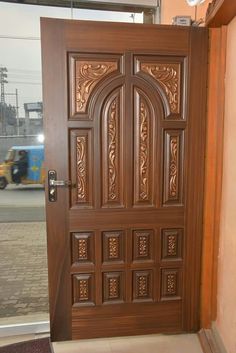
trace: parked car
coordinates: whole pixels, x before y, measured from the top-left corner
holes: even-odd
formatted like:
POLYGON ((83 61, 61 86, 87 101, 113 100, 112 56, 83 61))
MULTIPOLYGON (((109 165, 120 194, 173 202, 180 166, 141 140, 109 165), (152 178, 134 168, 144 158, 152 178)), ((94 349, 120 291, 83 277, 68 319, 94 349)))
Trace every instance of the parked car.
POLYGON ((39 145, 37 146, 13 146, 7 153, 4 162, 0 166, 0 189, 4 189, 9 184, 21 184, 25 185, 32 184, 44 184, 45 179, 44 160, 44 145, 39 145))

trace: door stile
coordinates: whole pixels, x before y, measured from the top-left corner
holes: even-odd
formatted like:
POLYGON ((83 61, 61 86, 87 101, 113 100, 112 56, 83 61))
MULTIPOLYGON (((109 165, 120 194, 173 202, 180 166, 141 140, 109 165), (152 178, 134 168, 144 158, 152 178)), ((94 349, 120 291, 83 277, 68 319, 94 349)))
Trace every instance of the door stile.
POLYGON ((185 276, 183 281, 184 285, 183 302, 184 300, 183 321, 183 329, 189 331, 195 331, 199 329, 200 321, 200 311, 195 309, 200 307, 200 276, 202 235, 203 223, 204 167, 206 115, 207 59, 207 50, 202 49, 207 47, 208 37, 208 30, 203 28, 200 32, 192 26, 191 30, 189 43, 190 49, 188 72, 189 79, 188 82, 189 89, 188 106, 188 119, 186 135, 187 153, 187 164, 188 178, 186 178, 186 211, 185 215, 186 233, 190 247, 185 246, 185 255, 184 270, 185 276))
MULTIPOLYGON (((66 90, 67 84, 66 80, 67 66, 65 49, 63 40, 64 36, 62 26, 58 22, 56 26, 47 19, 42 19, 41 24, 47 22, 47 27, 41 26, 42 53, 43 73, 44 80, 43 85, 44 109, 45 151, 45 170, 56 170, 58 178, 62 180, 68 180, 68 149, 67 122, 67 95, 66 90), (50 119, 56 121, 57 126, 51 123, 50 119), (62 39, 58 43, 58 38, 62 39)), ((57 202, 51 204, 48 200, 48 186, 46 182, 45 188, 46 206, 48 261, 49 291, 50 323, 50 328, 52 340, 62 340, 71 338, 71 302, 70 259, 70 241, 68 231, 68 218, 69 200, 67 188, 58 190, 57 197, 57 202)))

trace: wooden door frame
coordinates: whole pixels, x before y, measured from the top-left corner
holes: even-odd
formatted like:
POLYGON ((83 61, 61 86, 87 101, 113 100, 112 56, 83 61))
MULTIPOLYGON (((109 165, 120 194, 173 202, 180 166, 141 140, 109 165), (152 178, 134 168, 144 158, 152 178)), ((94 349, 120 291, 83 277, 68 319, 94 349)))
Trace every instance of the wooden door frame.
POLYGON ((230 0, 214 0, 209 5, 206 16, 206 26, 209 27, 209 57, 208 80, 208 101, 206 143, 205 185, 204 216, 203 239, 202 259, 201 310, 200 316, 201 320, 201 327, 204 329, 211 328, 212 322, 216 320, 217 314, 217 294, 218 262, 220 227, 222 187, 223 163, 224 135, 225 83, 226 60, 227 40, 227 26, 236 15, 236 3, 230 0))
POLYGON ((224 95, 225 89, 224 85, 225 71, 226 46, 227 34, 227 27, 209 29, 209 55, 208 78, 207 124, 206 139, 205 172, 204 209, 203 239, 202 256, 201 307, 201 311, 200 315, 202 328, 210 328, 212 321, 216 320, 217 304, 217 287, 218 265, 219 235, 219 229, 221 205, 223 162, 224 119, 224 95))

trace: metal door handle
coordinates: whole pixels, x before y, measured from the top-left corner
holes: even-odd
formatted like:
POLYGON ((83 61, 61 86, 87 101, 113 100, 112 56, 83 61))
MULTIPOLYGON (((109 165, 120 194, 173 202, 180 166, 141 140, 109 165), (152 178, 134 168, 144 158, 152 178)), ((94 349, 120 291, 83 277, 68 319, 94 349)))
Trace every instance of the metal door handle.
POLYGON ((74 184, 73 185, 71 181, 58 180, 50 179, 49 180, 49 185, 52 186, 59 187, 57 186, 66 187, 73 186, 74 184))
POLYGON ((48 173, 48 194, 49 202, 56 202, 57 198, 57 187, 74 187, 77 185, 72 183, 71 181, 57 180, 57 174, 55 170, 49 170, 48 173))

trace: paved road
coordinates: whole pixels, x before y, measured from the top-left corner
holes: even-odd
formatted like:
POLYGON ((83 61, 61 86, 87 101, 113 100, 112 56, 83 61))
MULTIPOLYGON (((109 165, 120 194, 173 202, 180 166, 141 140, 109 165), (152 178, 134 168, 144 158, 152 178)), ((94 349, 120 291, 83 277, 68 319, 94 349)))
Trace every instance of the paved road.
POLYGON ((37 185, 33 186, 22 186, 8 185, 6 189, 0 191, 0 222, 16 222, 39 221, 45 221, 45 210, 44 189, 40 186, 37 185))

